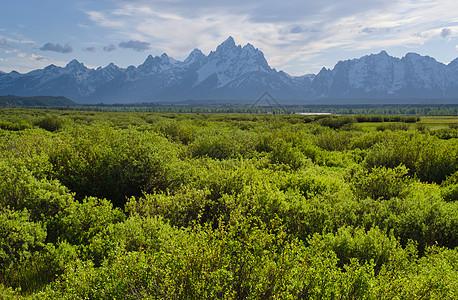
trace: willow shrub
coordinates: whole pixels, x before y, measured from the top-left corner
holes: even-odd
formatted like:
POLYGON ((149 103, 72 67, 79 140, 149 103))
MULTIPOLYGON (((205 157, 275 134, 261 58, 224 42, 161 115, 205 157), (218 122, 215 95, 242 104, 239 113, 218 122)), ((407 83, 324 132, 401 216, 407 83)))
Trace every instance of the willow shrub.
POLYGON ((402 164, 409 169, 409 174, 418 177, 421 181, 440 183, 448 176, 457 171, 458 167, 458 144, 457 140, 444 141, 422 133, 415 132, 413 133, 395 135, 390 139, 374 145, 367 154, 365 161, 365 165, 369 168, 379 166, 394 168, 402 164))
POLYGON ((404 165, 400 165, 395 168, 375 167, 369 170, 359 170, 354 174, 352 180, 351 178, 353 188, 356 195, 360 198, 364 198, 369 197, 373 199, 389 199, 395 197, 403 197, 406 192, 408 184, 407 179, 408 170, 404 165))
POLYGON ((81 199, 87 196, 92 196, 111 199, 116 206, 123 206, 127 197, 140 195, 144 192, 151 192, 157 190, 175 189, 185 181, 186 171, 184 166, 179 159, 181 151, 179 147, 153 132, 140 132, 134 129, 117 130, 107 125, 94 125, 90 127, 80 127, 61 136, 62 143, 50 154, 50 160, 53 166, 53 176, 58 179, 81 199))

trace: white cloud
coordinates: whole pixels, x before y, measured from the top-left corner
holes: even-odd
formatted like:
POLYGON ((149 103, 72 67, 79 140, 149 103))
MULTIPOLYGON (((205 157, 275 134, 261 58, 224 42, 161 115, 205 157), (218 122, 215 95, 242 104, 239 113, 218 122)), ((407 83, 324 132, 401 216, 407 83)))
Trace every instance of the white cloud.
POLYGON ((90 29, 91 27, 85 24, 80 23, 79 22, 78 27, 86 29, 90 29))
POLYGON ((108 16, 101 12, 93 11, 89 11, 85 12, 87 13, 91 21, 92 21, 103 27, 116 28, 120 28, 124 27, 124 23, 120 21, 110 20, 108 16))
POLYGON ((37 55, 32 53, 31 55, 30 53, 29 59, 33 61, 48 61, 52 60, 51 58, 39 55, 37 55))
POLYGON ((330 47, 361 47, 359 39, 365 30, 365 48, 370 48, 384 40, 389 43, 422 43, 426 37, 417 36, 425 31, 444 28, 443 24, 457 21, 454 0, 434 1, 407 1, 377 0, 373 1, 359 0, 340 1, 328 0, 316 1, 292 0, 288 1, 258 0, 210 1, 206 0, 186 1, 182 0, 162 1, 115 1, 117 8, 112 10, 100 12, 94 11, 87 12, 91 20, 103 27, 123 28, 122 33, 132 39, 141 39, 147 37, 159 47, 166 51, 182 55, 194 47, 201 47, 207 50, 214 48, 215 42, 220 42, 230 35, 234 36, 239 43, 250 42, 272 54, 277 62, 289 60, 281 57, 287 51, 288 57, 309 54, 321 51, 330 47), (376 34, 371 38, 367 37, 368 30, 376 34))

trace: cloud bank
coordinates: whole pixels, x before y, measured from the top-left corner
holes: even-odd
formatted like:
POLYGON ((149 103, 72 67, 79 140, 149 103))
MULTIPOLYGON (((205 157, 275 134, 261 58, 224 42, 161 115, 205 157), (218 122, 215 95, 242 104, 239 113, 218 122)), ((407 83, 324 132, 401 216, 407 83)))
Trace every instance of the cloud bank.
POLYGON ((339 51, 381 49, 388 47, 422 45, 434 36, 451 37, 448 27, 458 26, 455 0, 444 0, 440 2, 433 0, 416 1, 412 0, 348 0, 344 1, 326 0, 319 1, 313 0, 258 0, 248 1, 244 0, 222 1, 197 0, 191 1, 180 0, 160 1, 131 0, 113 0, 114 9, 87 12, 88 17, 99 26, 115 30, 130 41, 121 43, 119 47, 142 51, 150 49, 150 44, 139 40, 154 43, 155 47, 174 56, 183 57, 192 49, 197 47, 207 52, 213 49, 215 44, 222 41, 229 36, 233 36, 238 43, 244 44, 249 42, 260 48, 274 65, 282 65, 307 63, 315 57, 330 49, 339 51), (435 31, 435 35, 426 34, 431 31, 435 31))

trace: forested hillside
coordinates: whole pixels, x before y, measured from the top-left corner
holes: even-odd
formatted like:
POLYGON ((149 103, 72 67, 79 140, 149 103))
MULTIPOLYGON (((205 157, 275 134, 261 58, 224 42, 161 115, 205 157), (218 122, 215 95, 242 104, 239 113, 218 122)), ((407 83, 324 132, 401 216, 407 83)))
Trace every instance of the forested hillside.
POLYGON ((457 299, 458 290, 458 118, 448 118, 447 123, 432 126, 416 117, 339 116, 126 113, 9 109, 0 109, 0 299, 7 299, 394 299, 457 299))
POLYGON ((30 107, 39 106, 66 106, 70 107, 75 106, 78 104, 65 97, 41 96, 22 97, 11 95, 6 96, 0 96, 0 107, 15 107, 32 106, 30 107))

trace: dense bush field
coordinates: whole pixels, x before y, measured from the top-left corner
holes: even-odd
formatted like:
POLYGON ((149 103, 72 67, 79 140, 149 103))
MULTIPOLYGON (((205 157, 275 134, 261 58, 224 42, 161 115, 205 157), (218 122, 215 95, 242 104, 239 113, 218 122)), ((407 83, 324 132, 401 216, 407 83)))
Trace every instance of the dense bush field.
POLYGON ((63 299, 441 299, 457 299, 458 292, 458 128, 452 124, 436 130, 416 125, 417 118, 401 117, 367 128, 359 122, 375 122, 377 118, 347 116, 337 117, 286 115, 114 113, 108 112, 0 109, 0 299, 63 299))

